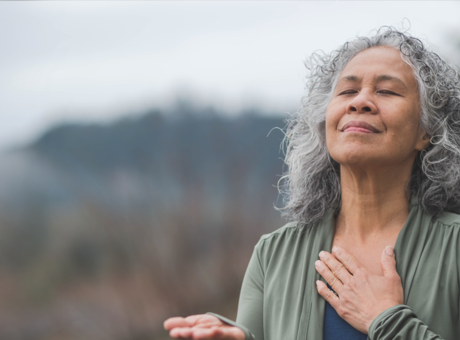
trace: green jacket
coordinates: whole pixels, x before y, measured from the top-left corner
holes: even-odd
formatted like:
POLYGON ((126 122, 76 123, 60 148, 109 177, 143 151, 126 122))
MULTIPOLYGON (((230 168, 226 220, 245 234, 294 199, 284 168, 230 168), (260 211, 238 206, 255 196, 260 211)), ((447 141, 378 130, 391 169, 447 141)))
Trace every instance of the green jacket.
MULTIPOLYGON (((323 321, 326 301, 317 293, 315 281, 322 278, 317 272, 314 264, 321 250, 331 251, 335 223, 333 215, 329 214, 316 226, 298 228, 295 223, 289 223, 283 227, 269 234, 263 235, 256 245, 244 278, 240 295, 237 319, 236 323, 213 313, 225 322, 243 329, 247 340, 323 340, 323 321)), ((428 215, 414 199, 411 204, 408 219, 399 234, 395 246, 395 253, 398 272, 402 280, 404 295, 404 305, 395 306, 384 311, 370 324, 368 340, 424 340, 433 339, 460 340, 459 280, 460 276, 460 215, 445 213, 435 217, 428 215)))

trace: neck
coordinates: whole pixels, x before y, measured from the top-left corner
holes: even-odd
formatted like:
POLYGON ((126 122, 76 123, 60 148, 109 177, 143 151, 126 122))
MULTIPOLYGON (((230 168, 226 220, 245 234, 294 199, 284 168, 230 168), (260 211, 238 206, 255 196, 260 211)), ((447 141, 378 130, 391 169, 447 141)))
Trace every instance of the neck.
POLYGON ((336 234, 351 240, 357 244, 368 244, 382 237, 393 235, 401 230, 409 214, 409 204, 406 192, 406 184, 410 178, 412 168, 402 169, 382 169, 369 171, 357 170, 341 165, 341 176, 342 202, 340 211, 336 221, 336 234))

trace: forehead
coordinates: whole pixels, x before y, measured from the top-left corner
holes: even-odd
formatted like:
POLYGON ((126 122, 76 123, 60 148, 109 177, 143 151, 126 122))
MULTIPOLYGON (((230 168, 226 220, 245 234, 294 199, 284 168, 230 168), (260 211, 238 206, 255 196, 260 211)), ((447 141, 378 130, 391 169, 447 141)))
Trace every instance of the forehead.
POLYGON ((370 77, 375 78, 381 75, 387 75, 399 78, 409 87, 416 86, 416 84, 412 68, 407 63, 403 61, 400 55, 400 51, 394 48, 386 46, 379 46, 370 48, 359 53, 349 61, 343 70, 339 78, 340 79, 346 77, 357 77, 361 79, 363 78, 370 77))

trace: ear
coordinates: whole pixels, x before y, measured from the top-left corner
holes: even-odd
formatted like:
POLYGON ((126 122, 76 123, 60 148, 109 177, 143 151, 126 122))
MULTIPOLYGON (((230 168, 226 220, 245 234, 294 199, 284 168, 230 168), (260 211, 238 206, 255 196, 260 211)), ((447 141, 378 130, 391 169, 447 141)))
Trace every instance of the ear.
POLYGON ((415 146, 415 150, 420 151, 421 151, 427 148, 430 144, 430 142, 431 136, 423 130, 422 130, 419 135, 417 142, 415 146))

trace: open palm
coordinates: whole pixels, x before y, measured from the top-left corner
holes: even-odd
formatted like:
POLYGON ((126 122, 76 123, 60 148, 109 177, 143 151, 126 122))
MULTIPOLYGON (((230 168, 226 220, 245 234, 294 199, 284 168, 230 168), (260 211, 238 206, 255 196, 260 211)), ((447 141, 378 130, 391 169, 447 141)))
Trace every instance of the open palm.
POLYGON ((167 319, 164 323, 165 329, 170 331, 170 336, 174 338, 202 340, 245 340, 245 334, 240 328, 228 325, 224 323, 213 315, 201 314, 199 315, 193 315, 185 318, 181 317, 175 317, 167 319))

